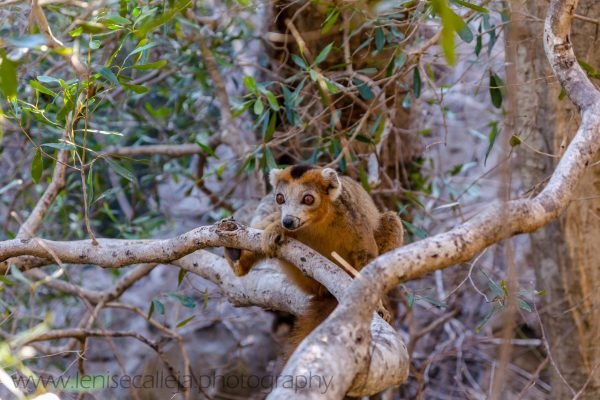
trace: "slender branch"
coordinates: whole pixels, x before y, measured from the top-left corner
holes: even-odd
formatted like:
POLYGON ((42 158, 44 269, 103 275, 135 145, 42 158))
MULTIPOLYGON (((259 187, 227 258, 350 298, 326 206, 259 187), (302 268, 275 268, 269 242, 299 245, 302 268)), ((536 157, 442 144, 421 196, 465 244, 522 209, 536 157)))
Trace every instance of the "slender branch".
POLYGON ((106 149, 101 155, 104 156, 127 156, 131 157, 143 155, 160 155, 172 157, 180 157, 198 154, 205 154, 206 152, 199 146, 195 144, 181 144, 177 145, 169 144, 160 144, 158 145, 148 145, 125 147, 111 147, 106 149))

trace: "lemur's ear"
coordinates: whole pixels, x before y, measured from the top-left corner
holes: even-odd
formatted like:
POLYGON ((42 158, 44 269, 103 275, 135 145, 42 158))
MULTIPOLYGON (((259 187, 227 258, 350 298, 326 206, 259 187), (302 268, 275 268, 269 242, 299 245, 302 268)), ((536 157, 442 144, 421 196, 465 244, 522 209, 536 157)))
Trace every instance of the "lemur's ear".
POLYGON ((272 169, 269 173, 269 183, 271 184, 272 188, 275 188, 276 187, 279 180, 280 173, 284 170, 281 169, 272 169))
POLYGON ((322 171, 322 176, 327 186, 326 188, 330 198, 333 202, 341 193, 341 182, 336 171, 331 168, 324 168, 322 171))

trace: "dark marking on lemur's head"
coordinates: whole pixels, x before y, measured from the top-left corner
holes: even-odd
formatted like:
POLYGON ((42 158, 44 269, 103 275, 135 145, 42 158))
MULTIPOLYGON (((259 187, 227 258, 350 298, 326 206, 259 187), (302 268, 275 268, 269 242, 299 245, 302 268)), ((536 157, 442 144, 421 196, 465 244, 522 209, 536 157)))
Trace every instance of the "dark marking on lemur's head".
POLYGON ((279 187, 279 191, 297 190, 293 188, 300 188, 303 193, 311 190, 315 190, 320 194, 328 195, 330 201, 334 201, 341 192, 341 182, 335 170, 331 168, 322 168, 315 166, 302 164, 300 165, 290 166, 284 169, 272 169, 269 174, 269 182, 274 189, 279 187))
POLYGON ((294 179, 298 179, 301 177, 308 171, 317 168, 313 166, 305 164, 299 164, 301 165, 296 165, 291 168, 290 172, 290 176, 294 179))

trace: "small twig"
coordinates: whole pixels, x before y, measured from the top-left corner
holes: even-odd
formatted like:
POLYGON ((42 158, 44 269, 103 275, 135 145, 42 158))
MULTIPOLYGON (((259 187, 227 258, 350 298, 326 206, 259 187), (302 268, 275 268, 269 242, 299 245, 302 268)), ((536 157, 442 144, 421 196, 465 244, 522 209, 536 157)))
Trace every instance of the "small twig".
POLYGON ((359 276, 359 272, 347 261, 338 254, 337 252, 333 251, 331 255, 339 264, 345 271, 347 273, 352 277, 355 278, 359 276))
POLYGON ((518 400, 522 399, 530 388, 534 386, 540 375, 541 371, 545 368, 549 361, 549 357, 546 357, 538 366, 535 371, 533 375, 529 381, 521 391, 518 395, 517 400, 518 400))
POLYGON ((595 374, 597 369, 600 367, 600 363, 599 361, 592 369, 588 378, 584 384, 581 388, 575 395, 572 400, 577 400, 584 394, 585 390, 590 383, 596 376, 595 374))
POLYGON ((559 377, 572 394, 573 396, 577 395, 575 391, 570 385, 566 379, 562 374, 559 368, 552 355, 552 352, 545 331, 540 315, 535 304, 533 304, 534 309, 537 320, 539 324, 543 342, 544 346, 546 350, 547 356, 556 372, 559 377))

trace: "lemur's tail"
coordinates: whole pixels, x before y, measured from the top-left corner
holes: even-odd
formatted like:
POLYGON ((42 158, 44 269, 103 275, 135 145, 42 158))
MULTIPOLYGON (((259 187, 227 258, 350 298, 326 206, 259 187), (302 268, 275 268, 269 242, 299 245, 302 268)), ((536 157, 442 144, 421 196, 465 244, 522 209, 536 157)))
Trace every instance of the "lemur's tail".
POLYGON ((309 303, 307 311, 303 314, 297 317, 293 327, 284 357, 286 361, 292 354, 303 339, 307 336, 330 315, 338 304, 336 299, 330 294, 326 293, 327 294, 313 296, 309 303))

